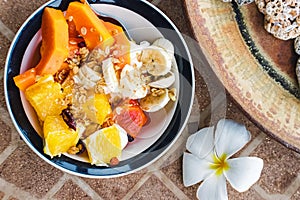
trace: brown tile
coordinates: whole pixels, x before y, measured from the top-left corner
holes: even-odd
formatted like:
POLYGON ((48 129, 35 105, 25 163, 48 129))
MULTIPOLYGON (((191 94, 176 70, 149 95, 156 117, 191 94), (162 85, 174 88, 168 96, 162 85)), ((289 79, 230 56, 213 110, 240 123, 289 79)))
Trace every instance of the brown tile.
MULTIPOLYGON (((1 34, 0 35, 0 65, 0 69, 2 69, 1 73, 3 74, 6 58, 10 44, 10 41, 5 37, 1 34)), ((2 106, 6 106, 5 103, 4 90, 2 89, 0 91, 0 102, 2 106)), ((3 82, 3 81, 1 78, 0 84, 0 88, 2 88, 4 87, 3 82)))
POLYGON ((6 57, 10 44, 10 41, 5 37, 1 34, 0 35, 0 41, 1 39, 0 48, 0 63, 1 69, 4 69, 6 57))
POLYGON ((255 137, 262 132, 262 130, 258 128, 255 124, 251 122, 247 116, 245 115, 241 109, 231 97, 228 97, 227 100, 227 106, 226 117, 230 119, 232 119, 246 126, 247 130, 249 130, 253 138, 255 137))
POLYGON ((131 199, 154 199, 167 200, 171 199, 173 200, 178 199, 173 192, 168 189, 158 178, 153 175, 139 188, 139 189, 132 197, 131 199))
POLYGON ((182 175, 182 157, 180 157, 180 158, 171 164, 167 166, 162 169, 162 172, 168 176, 170 180, 176 184, 178 188, 182 190, 188 197, 192 199, 196 199, 196 193, 199 186, 199 184, 195 184, 195 185, 189 187, 185 187, 183 184, 182 175))
POLYGON ((263 200, 263 198, 252 188, 251 188, 247 191, 240 193, 233 189, 229 184, 228 182, 227 187, 228 195, 228 199, 235 200, 245 199, 248 200, 263 200))
POLYGON ((121 177, 108 179, 84 179, 91 187, 93 189, 102 197, 105 199, 120 199, 125 196, 130 189, 137 183, 144 174, 142 172, 139 172, 121 177))
POLYGON ((298 188, 298 189, 292 196, 290 200, 299 200, 300 198, 300 188, 298 188))
POLYGON ((43 197, 52 187, 59 179, 63 174, 61 171, 53 167, 44 161, 40 158, 25 144, 21 144, 2 164, 0 167, 0 177, 13 184, 17 187, 28 192, 37 197, 43 197))
POLYGON ((36 1, 26 0, 22 1, 18 0, 14 1, 0 0, 0 8, 1 6, 0 13, 0 20, 8 27, 14 32, 16 32, 27 18, 40 6, 44 3, 48 1, 46 0, 36 1))
POLYGON ((88 200, 93 199, 85 193, 81 188, 70 180, 63 185, 63 187, 53 196, 58 200, 88 200))
POLYGON ((0 199, 2 199, 5 195, 5 193, 1 191, 0 192, 0 199))
POLYGON ((183 34, 191 35, 191 33, 190 24, 186 15, 185 14, 185 10, 183 6, 182 7, 182 2, 181 0, 177 0, 169 1, 163 0, 165 1, 161 1, 157 4, 153 4, 156 6, 165 13, 183 34))
POLYGON ((259 157, 264 160, 264 166, 261 177, 258 183, 267 193, 284 193, 286 189, 295 179, 300 171, 300 167, 299 162, 300 162, 300 158, 296 156, 294 152, 286 148, 282 145, 270 138, 266 138, 264 142, 260 144, 257 148, 251 155, 259 157))
POLYGON ((0 119, 0 144, 1 142, 0 149, 0 153, 2 153, 5 149, 6 148, 8 147, 10 142, 11 142, 11 130, 9 126, 7 125, 0 119))

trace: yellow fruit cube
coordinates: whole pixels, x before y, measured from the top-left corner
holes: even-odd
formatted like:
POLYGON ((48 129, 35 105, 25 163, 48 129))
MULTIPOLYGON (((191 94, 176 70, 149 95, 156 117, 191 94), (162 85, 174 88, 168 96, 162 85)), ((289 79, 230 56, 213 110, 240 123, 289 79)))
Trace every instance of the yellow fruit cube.
POLYGON ((111 106, 106 95, 104 94, 95 94, 94 106, 95 106, 96 111, 96 115, 97 123, 101 125, 103 124, 106 118, 112 111, 111 106))
POLYGON ((121 144, 120 131, 117 125, 112 125, 112 126, 99 130, 94 133, 87 138, 86 138, 84 142, 85 142, 87 150, 91 164, 100 165, 102 165, 109 164, 112 158, 119 158, 121 155, 122 147, 121 149, 121 144))
POLYGON ((59 156, 63 153, 66 153, 70 148, 74 146, 78 143, 79 137, 78 131, 74 131, 74 130, 68 127, 68 126, 63 119, 61 115, 57 115, 59 116, 47 116, 44 122, 43 128, 44 136, 44 153, 48 155, 52 158, 55 156, 59 156))
POLYGON ((107 97, 105 94, 94 94, 93 96, 88 99, 82 107, 84 113, 86 114, 87 118, 94 122, 100 124, 98 125, 102 125, 104 122, 107 116, 112 113, 112 111, 111 106, 107 97))
POLYGON ((36 112, 38 116, 41 121, 44 121, 47 116, 52 115, 59 115, 62 111, 64 109, 68 107, 64 101, 65 94, 62 91, 61 85, 59 83, 55 82, 52 75, 48 75, 43 77, 37 82, 26 89, 25 94, 26 98, 32 106, 36 112))

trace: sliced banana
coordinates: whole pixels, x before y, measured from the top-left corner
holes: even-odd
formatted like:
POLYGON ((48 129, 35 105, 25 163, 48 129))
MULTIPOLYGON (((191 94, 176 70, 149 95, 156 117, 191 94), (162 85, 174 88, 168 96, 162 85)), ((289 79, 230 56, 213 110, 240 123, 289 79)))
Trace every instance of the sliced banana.
POLYGON ((120 93, 121 93, 123 97, 127 97, 133 99, 137 99, 144 98, 147 94, 147 87, 145 83, 141 78, 141 74, 139 70, 130 65, 126 65, 122 70, 120 77, 120 93))
POLYGON ((163 48, 155 46, 151 46, 146 48, 142 51, 141 60, 143 64, 146 68, 149 73, 155 76, 158 76, 167 74, 171 69, 172 64, 172 60, 169 55, 163 48))
POLYGON ((112 58, 109 58, 103 61, 102 62, 102 67, 103 75, 106 85, 106 86, 108 90, 107 92, 111 93, 115 93, 119 92, 119 84, 117 76, 115 71, 113 62, 112 58))
POLYGON ((80 69, 78 72, 78 79, 76 78, 85 89, 89 89, 93 88, 96 84, 96 83, 87 78, 86 77, 80 69))
POLYGON ((140 105, 143 110, 147 112, 155 112, 165 107, 169 101, 170 99, 168 93, 168 89, 164 89, 162 94, 158 95, 157 96, 152 94, 148 94, 146 97, 141 99, 140 101, 140 105))
POLYGON ((164 76, 160 76, 156 79, 148 84, 150 87, 159 88, 169 88, 175 81, 175 77, 174 73, 170 71, 171 72, 169 72, 165 75, 164 76))
POLYGON ((171 41, 168 40, 164 38, 160 38, 156 40, 153 44, 155 46, 157 46, 164 49, 169 55, 172 59, 174 55, 174 47, 171 41))
POLYGON ((84 76, 88 79, 94 82, 96 82, 100 80, 101 80, 101 78, 100 74, 89 67, 85 64, 84 64, 80 67, 79 71, 81 71, 84 76))

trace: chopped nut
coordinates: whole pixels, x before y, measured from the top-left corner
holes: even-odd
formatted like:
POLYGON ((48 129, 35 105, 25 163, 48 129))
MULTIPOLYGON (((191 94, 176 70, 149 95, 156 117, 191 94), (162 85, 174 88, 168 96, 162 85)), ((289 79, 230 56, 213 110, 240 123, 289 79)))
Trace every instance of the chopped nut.
POLYGON ((78 147, 74 146, 70 147, 72 148, 68 148, 70 149, 66 152, 72 155, 74 155, 78 153, 80 151, 78 147))
POLYGON ((113 166, 115 166, 119 164, 119 159, 117 157, 113 157, 110 161, 110 165, 113 166))
POLYGON ((153 88, 152 87, 150 91, 152 96, 160 96, 164 94, 165 93, 165 89, 153 88))
POLYGON ((171 88, 173 89, 168 90, 168 93, 169 97, 172 101, 176 101, 177 97, 176 96, 176 88, 171 88))

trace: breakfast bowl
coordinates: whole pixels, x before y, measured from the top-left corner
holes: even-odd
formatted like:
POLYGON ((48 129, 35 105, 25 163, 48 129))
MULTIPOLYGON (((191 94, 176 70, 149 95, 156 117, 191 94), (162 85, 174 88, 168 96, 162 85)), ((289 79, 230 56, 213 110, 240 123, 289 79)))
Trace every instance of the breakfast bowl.
MULTIPOLYGON (((53 156, 45 153, 45 141, 43 138, 43 129, 36 111, 28 100, 24 91, 19 90, 15 83, 14 78, 37 65, 41 58, 40 52, 42 40, 41 26, 43 13, 46 8, 53 8, 65 12, 72 1, 56 0, 52 0, 42 6, 38 9, 26 20, 17 33, 11 45, 7 58, 4 73, 5 98, 10 116, 17 130, 24 141, 38 156, 51 165, 65 172, 79 176, 91 178, 108 178, 121 176, 136 172, 146 167, 158 159, 173 145, 180 135, 186 124, 190 113, 194 95, 194 76, 192 60, 187 46, 180 32, 167 16, 161 11, 146 1, 137 1, 133 0, 119 1, 99 0, 101 1, 90 1, 93 10, 106 16, 110 16, 120 22, 125 28, 127 35, 134 40, 134 44, 140 45, 151 44, 161 38, 171 42, 174 48, 173 56, 171 61, 172 65, 172 74, 174 78, 171 87, 174 88, 176 98, 167 104, 164 108, 154 112, 145 112, 148 120, 134 140, 126 144, 116 165, 99 165, 91 163, 87 153, 79 155, 65 152, 57 156, 53 156)), ((46 107, 49 105, 42 105, 46 107)))

